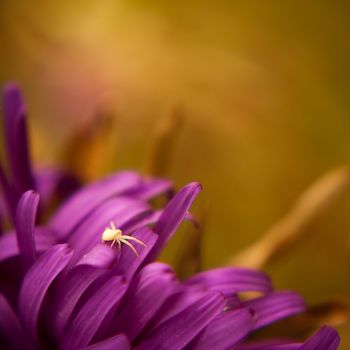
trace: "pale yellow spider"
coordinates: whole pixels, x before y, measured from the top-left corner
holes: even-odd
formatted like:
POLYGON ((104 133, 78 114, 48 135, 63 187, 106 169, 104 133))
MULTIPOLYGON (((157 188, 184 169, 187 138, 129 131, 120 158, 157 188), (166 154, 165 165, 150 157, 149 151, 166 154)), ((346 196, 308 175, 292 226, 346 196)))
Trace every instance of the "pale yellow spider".
POLYGON ((122 230, 116 228, 114 222, 110 221, 110 227, 106 227, 103 233, 101 238, 103 243, 104 242, 108 242, 112 241, 111 248, 116 242, 118 243, 119 251, 121 250, 121 243, 123 243, 130 247, 134 253, 138 256, 139 256, 134 246, 127 240, 131 240, 136 242, 146 247, 146 244, 138 239, 134 237, 126 235, 123 235, 122 230))

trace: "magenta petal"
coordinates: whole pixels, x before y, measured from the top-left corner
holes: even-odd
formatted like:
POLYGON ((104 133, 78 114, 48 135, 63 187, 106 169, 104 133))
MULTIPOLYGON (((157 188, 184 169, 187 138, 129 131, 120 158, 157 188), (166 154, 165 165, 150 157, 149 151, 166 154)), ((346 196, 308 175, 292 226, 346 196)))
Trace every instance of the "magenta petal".
POLYGON ((81 265, 90 265, 101 268, 110 268, 114 264, 117 259, 118 255, 116 253, 115 249, 111 248, 108 244, 99 243, 94 247, 87 253, 77 262, 76 266, 81 265))
POLYGON ((186 309, 191 305, 198 301, 208 293, 200 288, 193 288, 189 287, 185 288, 181 287, 178 292, 175 293, 167 299, 157 314, 147 327, 147 331, 152 330, 160 326, 160 325, 186 309))
POLYGON ((300 350, 336 350, 340 344, 340 340, 339 336, 336 331, 332 328, 327 326, 324 326, 315 334, 304 343, 300 348, 300 350))
POLYGON ((160 263, 153 263, 145 267, 136 275, 131 284, 125 299, 125 304, 117 315, 117 321, 115 329, 126 334, 131 342, 135 339, 159 309, 167 298, 177 290, 179 284, 171 268, 167 265, 160 263))
POLYGON ((125 234, 129 235, 129 234, 146 226, 152 226, 156 223, 160 216, 160 215, 159 211, 154 211, 151 209, 144 211, 139 214, 134 216, 129 220, 123 224, 120 228, 123 232, 125 234))
POLYGON ((79 350, 130 350, 131 346, 129 341, 127 337, 123 334, 120 334, 115 336, 101 342, 82 348, 78 349, 79 350))
POLYGON ((35 338, 37 333, 37 325, 40 309, 46 293, 52 282, 68 263, 72 255, 72 252, 65 243, 60 245, 55 245, 47 251, 34 263, 25 276, 20 290, 18 307, 24 327, 28 330, 31 335, 35 338))
POLYGON ((26 270, 34 263, 36 256, 36 252, 34 236, 34 229, 36 217, 39 201, 39 194, 33 191, 26 191, 21 197, 18 203, 16 215, 16 229, 18 245, 19 249, 25 269, 26 270))
POLYGON ((34 348, 30 343, 26 336, 18 319, 16 314, 14 312, 4 296, 0 293, 0 335, 2 332, 11 348, 16 349, 27 349, 29 350, 34 348))
POLYGON ((258 342, 250 343, 242 345, 235 347, 235 350, 300 350, 301 343, 284 343, 286 342, 281 343, 281 341, 265 341, 263 342, 258 342))
POLYGON ((188 349, 195 350, 212 350, 210 349, 224 350, 231 349, 246 337, 250 333, 253 328, 254 323, 253 314, 250 310, 246 308, 236 310, 232 310, 224 312, 211 322, 190 345, 188 349))
POLYGON ((50 205, 52 200, 67 198, 80 187, 79 181, 71 174, 65 171, 60 169, 50 168, 39 169, 39 170, 35 172, 35 178, 37 186, 37 190, 40 194, 41 200, 44 208, 50 205))
POLYGON ((271 282, 268 276, 261 272, 253 270, 241 268, 235 268, 225 267, 223 268, 218 268, 196 274, 185 281, 185 284, 189 286, 202 286, 210 290, 219 291, 225 294, 232 294, 234 293, 251 291, 268 292, 272 290, 271 282))
POLYGON ((5 134, 8 159, 13 184, 18 196, 30 189, 35 189, 35 185, 30 163, 29 146, 27 136, 26 114, 26 110, 20 89, 14 84, 9 84, 4 88, 3 104, 5 127, 5 134))
POLYGON ((139 227, 149 226, 152 227, 154 226, 157 221, 158 223, 158 221, 161 216, 163 212, 163 210, 156 210, 149 214, 149 216, 145 217, 143 221, 138 224, 139 227))
MULTIPOLYGON (((15 256, 19 255, 19 252, 17 240, 17 236, 15 232, 9 232, 0 238, 0 263, 15 256)), ((35 241, 36 251, 40 253, 47 250, 50 247, 56 243, 56 239, 50 230, 46 228, 40 227, 35 227, 34 236, 35 241)))
POLYGON ((135 232, 132 236, 138 239, 143 242, 146 246, 135 243, 134 247, 139 255, 137 257, 134 253, 130 248, 126 246, 122 247, 122 250, 120 258, 116 266, 114 267, 113 272, 114 274, 123 275, 126 280, 131 280, 137 270, 141 265, 146 257, 153 247, 159 237, 149 228, 145 227, 135 232))
POLYGON ((17 201, 17 197, 14 190, 8 181, 3 169, 0 163, 0 183, 3 195, 4 195, 4 203, 6 206, 6 208, 11 219, 14 224, 15 221, 15 216, 17 201))
POLYGON ((186 216, 186 215, 192 204, 195 198, 201 190, 201 184, 194 182, 187 185, 180 190, 172 199, 167 205, 158 221, 155 226, 154 230, 159 236, 157 243, 148 256, 146 262, 153 261, 157 257, 168 241, 172 236, 186 216))
POLYGON ((124 224, 136 216, 149 210, 148 204, 140 200, 123 197, 119 197, 108 200, 92 213, 86 219, 74 232, 69 240, 70 245, 74 248, 75 252, 71 264, 73 264, 85 254, 91 250, 97 244, 101 242, 101 236, 105 229, 109 226, 111 221, 113 221, 117 228, 123 229, 124 224))
POLYGON ((71 322, 64 337, 62 346, 62 350, 78 349, 76 348, 87 346, 91 341, 108 315, 115 310, 119 302, 123 296, 127 288, 126 284, 120 276, 112 277, 99 288, 94 295, 92 295, 76 316, 71 322))
POLYGON ((71 196, 69 200, 65 202, 52 218, 50 224, 60 238, 63 239, 95 209, 101 205, 107 199, 120 194, 138 185, 140 178, 136 173, 128 171, 121 172, 97 182, 86 186, 71 196))
POLYGON ((63 277, 63 281, 56 286, 54 297, 55 301, 53 307, 53 314, 57 315, 57 317, 53 317, 51 321, 51 327, 53 330, 53 335, 57 338, 61 337, 69 320, 75 309, 79 300, 83 294, 93 283, 107 272, 103 269, 97 268, 93 266, 85 265, 81 265, 73 268, 63 277))
POLYGON ((173 184, 172 182, 166 179, 148 179, 150 180, 145 180, 141 183, 139 187, 128 192, 125 194, 132 196, 145 200, 148 200, 153 198, 163 193, 167 192, 172 189, 173 184))
POLYGON ((296 293, 288 291, 283 291, 281 292, 274 292, 266 295, 262 297, 250 300, 244 303, 248 307, 254 310, 256 314, 256 320, 255 329, 260 328, 276 321, 296 314, 305 311, 305 304, 303 299, 296 293))
POLYGON ((17 236, 15 232, 9 232, 11 233, 7 233, 1 237, 0 238, 0 264, 8 259, 9 259, 18 255, 19 253, 18 245, 17 240, 17 236))
POLYGON ((210 292, 202 298, 172 318, 162 324, 147 336, 143 338, 141 342, 135 349, 140 350, 156 350, 161 349, 174 350, 183 349, 188 344, 219 314, 223 311, 225 303, 223 296, 219 293, 214 292, 210 292))

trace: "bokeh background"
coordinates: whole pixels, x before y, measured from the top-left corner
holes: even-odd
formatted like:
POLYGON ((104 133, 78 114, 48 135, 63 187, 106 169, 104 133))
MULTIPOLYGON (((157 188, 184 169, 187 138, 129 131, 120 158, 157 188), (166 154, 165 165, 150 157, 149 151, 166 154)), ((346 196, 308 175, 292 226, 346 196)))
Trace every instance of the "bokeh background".
MULTIPOLYGON (((300 194, 319 177, 331 169, 350 163, 350 3, 346 1, 287 0, 247 1, 203 1, 119 0, 49 1, 1 0, 0 6, 0 83, 14 79, 22 85, 29 106, 33 156, 39 164, 57 164, 62 162, 63 145, 73 138, 77 127, 90 118, 101 106, 108 105, 117 121, 116 148, 113 154, 113 168, 145 169, 152 150, 155 127, 171 107, 181 106, 185 119, 164 175, 171 177, 179 187, 191 180, 199 180, 205 188, 198 203, 208 212, 204 242, 204 266, 211 267, 226 264, 231 256, 254 242, 287 213, 300 194)), ((345 193, 324 215, 309 226, 306 238, 276 262, 266 267, 277 287, 299 290, 310 303, 320 302, 331 296, 344 295, 350 298, 350 193, 345 193)), ((346 324, 338 327, 343 336, 342 350, 350 348, 350 325, 346 324)), ((177 248, 187 243, 184 236, 176 242, 177 248)))

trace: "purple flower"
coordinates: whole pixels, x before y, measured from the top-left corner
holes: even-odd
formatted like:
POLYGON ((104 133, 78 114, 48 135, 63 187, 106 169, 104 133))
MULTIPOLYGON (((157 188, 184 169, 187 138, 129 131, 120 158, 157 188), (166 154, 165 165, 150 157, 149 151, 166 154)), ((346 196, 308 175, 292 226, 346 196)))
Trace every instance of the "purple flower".
POLYGON ((274 291, 267 275, 258 271, 228 267, 215 269, 197 274, 184 281, 179 281, 170 266, 155 261, 166 244, 186 217, 193 201, 201 189, 199 183, 190 183, 179 191, 163 209, 155 210, 150 203, 151 199, 170 190, 171 182, 161 179, 146 179, 132 171, 121 172, 81 188, 69 196, 44 224, 36 225, 38 212, 44 212, 52 195, 63 188, 57 185, 70 178, 68 174, 53 171, 42 173, 33 171, 30 165, 23 103, 17 88, 9 85, 5 90, 4 106, 6 149, 8 160, 8 171, 0 170, 0 177, 3 193, 0 215, 3 222, 12 221, 14 229, 0 236, 0 346, 6 349, 58 349, 62 350, 85 349, 134 349, 141 350, 164 349, 176 350, 180 349, 313 350, 332 350, 337 348, 340 339, 333 329, 325 326, 303 344, 277 340, 253 343, 248 339, 254 331, 281 319, 303 311, 305 306, 301 296, 291 291, 274 291), (121 247, 101 242, 102 234, 112 221, 124 236, 131 236, 139 241, 128 240, 133 246, 129 247, 121 240, 121 247), (253 298, 243 298, 245 292, 255 292, 253 298))

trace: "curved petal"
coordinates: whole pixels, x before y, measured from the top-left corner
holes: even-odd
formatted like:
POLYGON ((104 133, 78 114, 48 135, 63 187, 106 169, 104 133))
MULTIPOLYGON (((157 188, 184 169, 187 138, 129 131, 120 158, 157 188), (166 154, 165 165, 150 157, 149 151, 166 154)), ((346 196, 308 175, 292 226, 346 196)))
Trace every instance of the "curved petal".
POLYGON ((131 346, 129 341, 127 337, 123 334, 120 334, 115 336, 101 342, 82 348, 78 349, 81 350, 130 350, 131 346))
POLYGON ((274 341, 274 342, 269 341, 266 341, 262 342, 257 342, 246 344, 240 345, 237 347, 235 347, 235 350, 299 350, 301 345, 300 343, 290 343, 274 341))
POLYGON ((156 179, 151 179, 143 180, 139 187, 132 190, 126 193, 126 195, 128 195, 136 197, 140 199, 147 200, 149 200, 163 193, 165 193, 171 190, 173 185, 173 184, 170 180, 158 178, 154 178, 156 179))
POLYGON ((120 276, 112 277, 103 285, 89 299, 72 321, 67 329, 67 332, 64 337, 62 345, 62 350, 75 349, 81 347, 87 346, 93 338, 108 315, 114 310, 115 310, 119 302, 127 289, 127 285, 120 276))
POLYGON ((300 348, 300 350, 336 350, 338 347, 340 343, 340 339, 338 334, 333 328, 326 326, 324 326, 315 334, 304 343, 300 348))
POLYGON ((140 220, 136 220, 131 222, 126 223, 124 226, 126 231, 132 232, 140 227, 151 226, 155 224, 159 219, 162 214, 163 210, 155 210, 157 211, 152 211, 150 212, 140 220))
POLYGON ((222 350, 231 349, 245 338, 251 331, 254 325, 253 313, 248 308, 243 308, 236 310, 232 310, 225 312, 220 315, 207 326, 194 341, 187 347, 192 350, 209 350, 213 349, 222 350))
POLYGON ((126 280, 131 280, 134 275, 140 266, 142 265, 143 261, 155 244, 158 238, 158 236, 149 228, 145 227, 135 232, 132 236, 143 242, 147 246, 139 245, 135 245, 134 247, 139 255, 137 257, 132 250, 127 247, 122 249, 121 255, 119 260, 113 270, 113 273, 119 275, 123 275, 126 280))
POLYGON ((35 174, 35 178, 38 192, 40 193, 41 201, 44 207, 50 206, 50 205, 53 200, 62 199, 66 198, 74 192, 80 187, 80 181, 71 174, 63 170, 54 168, 45 168, 43 169, 36 170, 35 174))
POLYGON ((202 298, 172 318, 162 324, 148 335, 144 337, 139 345, 134 348, 138 350, 156 350, 161 349, 174 350, 183 349, 188 344, 219 314, 223 311, 225 303, 223 296, 219 293, 214 292, 210 292, 202 298))
POLYGON ((76 266, 83 265, 90 265, 101 268, 110 268, 115 262, 118 256, 113 248, 106 244, 99 244, 94 247, 77 262, 76 266))
POLYGON ((61 337, 70 318, 71 318, 79 300, 86 291, 93 283, 101 278, 106 272, 105 270, 94 266, 86 265, 80 265, 73 268, 67 272, 62 283, 59 283, 55 291, 54 298, 54 303, 52 307, 52 314, 57 315, 48 321, 52 323, 50 328, 53 330, 53 335, 57 340, 61 337))
POLYGON ((110 198, 121 194, 126 191, 131 189, 139 184, 140 178, 138 174, 134 172, 127 171, 121 172, 84 187, 69 198, 55 214, 50 221, 50 225, 57 234, 60 239, 63 239, 78 225, 95 209, 99 206, 106 200, 110 198))
POLYGON ((35 189, 35 185, 30 162, 30 157, 26 120, 26 109, 21 92, 18 86, 14 84, 9 84, 5 86, 3 98, 3 106, 5 126, 5 135, 8 158, 11 176, 17 195, 20 195, 30 189, 35 189))
POLYGON ((36 337, 37 331, 37 325, 40 309, 46 293, 50 285, 60 272, 64 269, 72 255, 72 252, 65 243, 60 245, 55 245, 47 251, 34 263, 25 276, 20 290, 18 306, 20 315, 24 326, 34 338, 36 337))
POLYGON ((187 185, 180 190, 172 199, 167 205, 158 221, 155 226, 154 230, 159 236, 157 243, 152 250, 147 258, 145 263, 155 260, 155 259, 175 232, 181 223, 183 221, 195 198, 201 190, 201 184, 194 182, 187 185))
MULTIPOLYGON (((17 237, 16 233, 12 231, 0 237, 0 263, 6 260, 14 257, 19 255, 19 250, 17 242, 17 237)), ((41 253, 45 251, 56 243, 56 239, 48 228, 40 227, 35 227, 34 236, 36 249, 37 253, 41 253)))
POLYGON ((156 212, 151 209, 143 211, 139 214, 132 217, 129 220, 122 224, 120 228, 123 232, 123 233, 128 235, 138 229, 155 224, 155 223, 158 219, 160 215, 159 212, 156 212))
POLYGON ((17 239, 19 250, 21 254, 23 265, 26 271, 33 264, 36 258, 36 250, 34 236, 34 230, 39 201, 39 194, 33 191, 26 191, 21 197, 18 203, 16 215, 16 227, 17 239))
POLYGON ((225 267, 223 268, 218 268, 196 274, 185 281, 186 286, 202 286, 210 290, 219 291, 224 294, 232 294, 234 293, 251 291, 268 292, 272 290, 271 280, 265 273, 253 270, 241 268, 235 268, 225 267))
POLYGON ((16 314, 14 312, 4 296, 0 293, 0 332, 7 341, 11 347, 11 348, 16 349, 26 349, 30 350, 35 348, 31 345, 29 340, 25 334, 19 321, 16 314))
POLYGON ((0 238, 0 263, 15 256, 19 255, 19 251, 18 246, 16 232, 12 231, 12 232, 7 233, 1 237, 0 238))
POLYGON ((261 297, 244 302, 245 306, 253 309, 256 314, 256 321, 254 329, 260 328, 276 321, 296 314, 305 311, 305 302, 297 293, 288 291, 284 291, 280 292, 274 292, 261 297))
POLYGON ((179 291, 170 296, 162 306, 153 319, 149 323, 146 328, 145 334, 155 329, 165 322, 172 318, 186 309, 191 305, 198 301, 206 295, 207 295, 207 291, 205 291, 201 288, 195 288, 191 287, 183 288, 181 285, 179 291))
POLYGON ((2 236, 3 232, 3 227, 4 215, 5 217, 3 210, 1 209, 3 209, 1 201, 1 196, 0 198, 0 237, 2 236))
POLYGON ((131 341, 134 341, 147 324, 156 313, 168 297, 175 292, 179 284, 171 268, 167 265, 160 263, 153 263, 142 269, 134 278, 123 303, 123 308, 117 313, 117 321, 113 328, 119 332, 125 333, 131 341))
POLYGON ((97 244, 101 242, 101 236, 106 227, 113 221, 117 228, 122 228, 123 224, 124 224, 134 217, 150 209, 145 202, 139 200, 126 197, 119 197, 108 200, 92 213, 86 219, 74 232, 68 241, 75 250, 74 256, 71 262, 72 265, 97 244))
POLYGON ((17 201, 17 197, 13 188, 8 181, 4 171, 0 163, 0 183, 4 197, 4 203, 8 213, 13 223, 15 222, 15 217, 17 201))

